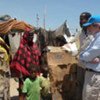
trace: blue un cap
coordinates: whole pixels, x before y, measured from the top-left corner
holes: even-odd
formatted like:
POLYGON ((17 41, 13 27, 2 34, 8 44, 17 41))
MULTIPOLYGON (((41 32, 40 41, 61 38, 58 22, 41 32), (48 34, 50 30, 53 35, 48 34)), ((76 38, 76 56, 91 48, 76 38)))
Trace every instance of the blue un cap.
POLYGON ((88 21, 84 24, 83 23, 83 27, 86 27, 95 23, 100 23, 100 15, 96 16, 91 16, 88 21))

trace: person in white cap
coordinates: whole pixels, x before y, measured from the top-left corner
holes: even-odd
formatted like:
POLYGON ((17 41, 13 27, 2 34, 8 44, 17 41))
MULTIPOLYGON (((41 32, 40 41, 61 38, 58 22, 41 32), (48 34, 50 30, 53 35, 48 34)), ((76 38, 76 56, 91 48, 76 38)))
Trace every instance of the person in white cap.
POLYGON ((91 16, 88 21, 87 23, 83 24, 84 25, 82 26, 87 28, 87 33, 93 35, 94 38, 92 40, 86 48, 81 52, 80 51, 79 58, 80 62, 83 64, 86 70, 85 74, 85 78, 83 90, 82 100, 100 100, 100 16, 91 16))

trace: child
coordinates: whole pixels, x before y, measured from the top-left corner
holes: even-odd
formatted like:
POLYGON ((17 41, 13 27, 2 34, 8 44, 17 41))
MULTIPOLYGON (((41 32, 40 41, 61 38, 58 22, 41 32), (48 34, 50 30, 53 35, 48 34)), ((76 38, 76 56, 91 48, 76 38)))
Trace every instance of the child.
POLYGON ((43 82, 42 78, 41 78, 36 75, 37 71, 37 67, 33 67, 31 66, 29 70, 30 74, 30 76, 29 77, 25 79, 22 91, 23 95, 23 100, 40 100, 40 96, 41 86, 42 80, 43 82))

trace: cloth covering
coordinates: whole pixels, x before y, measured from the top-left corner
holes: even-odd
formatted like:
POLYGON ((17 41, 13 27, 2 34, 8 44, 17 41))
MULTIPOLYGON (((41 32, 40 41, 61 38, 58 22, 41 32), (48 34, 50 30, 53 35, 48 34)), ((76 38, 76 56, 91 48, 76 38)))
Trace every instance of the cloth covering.
MULTIPOLYGON (((9 62, 9 57, 8 53, 9 55, 9 50, 10 48, 5 44, 4 40, 0 37, 0 51, 1 53, 0 54, 3 53, 2 55, 2 57, 4 53, 4 60, 8 62, 9 62)), ((0 55, 0 57, 1 57, 1 56, 0 55)))
POLYGON ((10 19, 10 20, 4 22, 0 22, 0 34, 4 34, 3 35, 8 33, 12 31, 10 30, 14 30, 17 31, 15 30, 20 31, 25 31, 26 29, 27 28, 34 29, 34 27, 28 24, 23 21, 19 21, 14 19, 10 19))
POLYGON ((100 73, 90 72, 92 71, 86 71, 85 78, 84 86, 83 91, 83 99, 81 100, 100 100, 100 73))
POLYGON ((21 40, 20 45, 16 53, 15 54, 15 55, 12 61, 10 66, 11 66, 12 75, 19 77, 21 75, 28 76, 29 75, 28 68, 30 65, 30 64, 34 64, 38 66, 39 65, 39 61, 41 54, 39 50, 37 45, 31 41, 32 42, 28 43, 28 37, 29 33, 27 32, 25 32, 21 40))
POLYGON ((11 88, 9 88, 10 84, 9 81, 10 77, 10 73, 9 62, 10 59, 9 56, 10 58, 8 50, 9 48, 1 37, 0 38, 0 100, 10 100, 10 93, 9 89, 11 88))

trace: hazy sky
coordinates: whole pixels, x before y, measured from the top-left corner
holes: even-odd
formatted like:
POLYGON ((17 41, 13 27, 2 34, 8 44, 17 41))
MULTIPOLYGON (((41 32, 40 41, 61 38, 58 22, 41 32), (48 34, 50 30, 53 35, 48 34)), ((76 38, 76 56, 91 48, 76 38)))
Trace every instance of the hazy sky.
POLYGON ((79 28, 79 17, 80 13, 84 12, 85 11, 91 12, 93 14, 100 14, 100 0, 0 0, 0 15, 4 15, 7 14, 11 16, 11 17, 15 17, 19 20, 22 20, 32 25, 37 26, 36 16, 38 13, 39 19, 39 26, 43 27, 44 13, 45 15, 45 23, 46 29, 55 29, 61 25, 66 19, 69 27, 70 31, 75 32, 76 28, 79 28))

